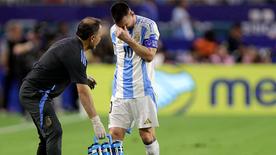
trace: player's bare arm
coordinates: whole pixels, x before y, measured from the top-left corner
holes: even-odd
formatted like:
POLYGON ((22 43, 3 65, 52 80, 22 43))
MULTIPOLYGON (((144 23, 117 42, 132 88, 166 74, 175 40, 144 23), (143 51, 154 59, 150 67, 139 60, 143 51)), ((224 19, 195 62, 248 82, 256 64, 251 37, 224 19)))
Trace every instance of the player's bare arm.
POLYGON ((125 42, 132 48, 135 53, 148 62, 151 62, 153 59, 156 53, 157 49, 155 48, 149 48, 142 45, 137 42, 132 38, 131 37, 126 27, 122 28, 117 26, 116 29, 116 33, 115 33, 117 37, 125 42))

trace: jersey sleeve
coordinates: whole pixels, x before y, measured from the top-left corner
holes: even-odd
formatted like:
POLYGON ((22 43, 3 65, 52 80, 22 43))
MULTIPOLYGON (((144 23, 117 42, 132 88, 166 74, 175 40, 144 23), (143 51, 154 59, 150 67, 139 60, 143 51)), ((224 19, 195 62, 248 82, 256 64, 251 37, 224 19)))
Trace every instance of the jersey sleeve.
POLYGON ((146 32, 144 38, 142 42, 142 45, 149 48, 157 48, 158 46, 158 41, 160 34, 156 23, 155 22, 151 22, 151 24, 150 22, 146 28, 145 26, 146 30, 145 28, 146 32))
POLYGON ((67 69, 68 73, 69 73, 70 79, 72 83, 87 84, 87 76, 86 72, 87 64, 87 60, 83 51, 83 50, 78 52, 76 51, 71 51, 69 56, 69 51, 66 57, 62 59, 66 69, 67 69))

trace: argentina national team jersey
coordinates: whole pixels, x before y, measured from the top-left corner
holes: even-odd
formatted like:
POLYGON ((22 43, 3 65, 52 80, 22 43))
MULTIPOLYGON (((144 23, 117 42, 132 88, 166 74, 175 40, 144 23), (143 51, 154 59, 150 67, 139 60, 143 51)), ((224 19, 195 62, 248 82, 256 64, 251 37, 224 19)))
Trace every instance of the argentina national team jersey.
MULTIPOLYGON (((123 98, 128 99, 146 96, 154 96, 154 90, 152 85, 153 81, 154 71, 154 66, 153 62, 148 62, 143 59, 139 56, 131 49, 129 45, 124 42, 116 37, 115 32, 117 26, 113 25, 110 32, 113 44, 114 50, 114 54, 116 55, 117 59, 116 67, 114 75, 112 96, 118 98, 123 98)), ((137 42, 146 47, 151 48, 157 48, 159 36, 159 32, 156 24, 153 20, 140 16, 136 16, 137 20, 133 29, 129 30, 131 37, 137 42)))

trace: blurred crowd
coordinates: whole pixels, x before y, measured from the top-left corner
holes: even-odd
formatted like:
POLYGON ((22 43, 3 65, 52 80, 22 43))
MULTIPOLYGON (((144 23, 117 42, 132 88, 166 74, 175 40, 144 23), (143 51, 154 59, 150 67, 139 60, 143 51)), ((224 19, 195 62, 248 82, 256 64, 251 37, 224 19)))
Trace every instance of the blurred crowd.
MULTIPOLYGON (((41 4, 46 5, 44 4, 55 5, 64 5, 62 4, 71 5, 76 5, 74 4, 80 5, 102 4, 101 3, 113 2, 117 0, 1 0, 0 3, 1 4, 7 4, 12 5, 25 4, 29 5, 30 4, 41 4)), ((187 0, 189 4, 196 5, 239 5, 258 4, 262 4, 266 3, 271 4, 276 3, 276 1, 274 0, 187 0)), ((179 0, 156 0, 154 1, 158 4, 173 4, 179 0)), ((129 3, 136 4, 142 4, 147 0, 128 0, 129 3)))
MULTIPOLYGON (((213 4, 241 4, 250 3, 254 4, 259 3, 274 3, 274 0, 146 0, 142 1, 132 0, 129 2, 134 5, 142 5, 141 9, 136 13, 150 18, 156 20, 160 27, 160 31, 162 38, 160 39, 158 52, 155 58, 156 64, 171 63, 203 63, 226 64, 243 63, 247 64, 254 63, 271 63, 271 53, 270 49, 258 48, 254 45, 243 43, 242 38, 244 34, 240 23, 232 23, 230 27, 223 34, 223 40, 217 36, 218 32, 214 29, 205 25, 199 26, 197 21, 190 16, 187 10, 189 5, 204 4, 212 5, 213 4), (171 15, 171 20, 166 23, 158 23, 158 9, 157 5, 161 3, 169 3, 175 5, 171 15), (189 48, 173 50, 167 47, 164 40, 171 40, 174 39, 180 39, 185 40, 189 48)), ((7 109, 10 97, 11 90, 15 82, 17 82, 15 87, 19 87, 22 80, 30 70, 33 64, 48 48, 55 41, 65 37, 74 35, 76 27, 78 21, 72 22, 54 21, 16 20, 12 20, 0 25, 0 109, 7 109)), ((109 29, 112 23, 112 20, 104 20, 103 25, 105 32, 101 42, 95 51, 88 53, 87 57, 89 62, 94 63, 109 63, 111 64, 115 62, 115 58, 113 54, 113 46, 110 39, 109 33, 109 29)), ((104 3, 106 1, 98 0, 42 0, 38 1, 34 0, 9 0, 5 1, 1 0, 1 4, 16 4, 25 3, 35 4, 39 3, 52 4, 81 4, 104 3)))

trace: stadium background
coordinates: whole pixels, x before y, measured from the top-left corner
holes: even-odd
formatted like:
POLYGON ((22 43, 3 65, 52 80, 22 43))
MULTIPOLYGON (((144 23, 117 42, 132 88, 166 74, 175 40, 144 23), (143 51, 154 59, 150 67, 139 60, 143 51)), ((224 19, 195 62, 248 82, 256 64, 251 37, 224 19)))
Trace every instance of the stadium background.
MULTIPOLYGON (((157 22, 161 35, 159 49, 154 61, 157 67, 155 88, 157 88, 159 113, 161 127, 157 131, 161 149, 161 154, 214 155, 273 155, 276 142, 275 130, 276 98, 276 76, 275 72, 276 52, 276 24, 275 20, 276 10, 276 1, 272 0, 184 0, 180 1, 168 0, 130 0, 129 2, 136 13, 153 19, 157 22)), ((0 63, 0 154, 35 154, 37 140, 36 131, 18 102, 18 88, 22 79, 31 66, 48 47, 52 42, 64 37, 74 35, 77 21, 86 16, 94 16, 103 20, 106 34, 97 50, 87 55, 89 62, 88 74, 93 75, 98 83, 96 89, 92 91, 96 106, 106 126, 114 67, 114 58, 109 36, 109 28, 112 22, 109 12, 109 8, 113 1, 95 0, 45 0, 41 1, 29 0, 22 0, 8 1, 2 0, 0 8, 0 63), (10 57, 6 54, 10 52, 10 57)), ((86 147, 92 143, 92 129, 79 106, 74 86, 70 86, 62 96, 56 99, 55 106, 60 116, 64 130, 63 153, 68 155, 79 154, 86 154, 86 147)), ((143 147, 136 131, 134 133, 126 137, 125 149, 127 154, 135 155, 144 153, 143 147)))

